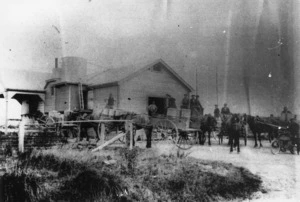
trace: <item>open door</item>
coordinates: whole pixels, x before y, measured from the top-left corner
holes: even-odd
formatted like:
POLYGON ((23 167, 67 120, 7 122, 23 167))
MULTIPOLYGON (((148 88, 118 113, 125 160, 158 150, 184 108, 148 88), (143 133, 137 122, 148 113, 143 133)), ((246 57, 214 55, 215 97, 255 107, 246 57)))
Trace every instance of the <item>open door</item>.
POLYGON ((148 106, 154 102, 157 107, 157 111, 156 114, 160 114, 165 115, 166 113, 166 98, 160 97, 149 97, 148 100, 148 106))

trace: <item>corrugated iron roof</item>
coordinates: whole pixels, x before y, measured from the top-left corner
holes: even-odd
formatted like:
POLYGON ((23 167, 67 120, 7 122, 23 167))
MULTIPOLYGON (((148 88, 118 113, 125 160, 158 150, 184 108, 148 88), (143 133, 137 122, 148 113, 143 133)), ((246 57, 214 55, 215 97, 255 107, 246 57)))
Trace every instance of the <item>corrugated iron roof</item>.
POLYGON ((134 65, 124 67, 116 68, 112 68, 99 72, 91 74, 87 76, 84 83, 85 83, 91 86, 96 85, 100 85, 110 83, 114 83, 120 81, 145 66, 143 65, 134 65))
POLYGON ((104 71, 97 73, 92 74, 87 76, 84 82, 86 84, 89 86, 100 86, 108 84, 116 84, 121 81, 133 75, 139 71, 141 71, 145 70, 149 67, 154 65, 158 63, 162 63, 165 68, 172 74, 173 74, 175 78, 181 82, 184 85, 191 91, 194 89, 170 67, 161 59, 159 59, 148 63, 138 64, 125 67, 108 69, 104 71))

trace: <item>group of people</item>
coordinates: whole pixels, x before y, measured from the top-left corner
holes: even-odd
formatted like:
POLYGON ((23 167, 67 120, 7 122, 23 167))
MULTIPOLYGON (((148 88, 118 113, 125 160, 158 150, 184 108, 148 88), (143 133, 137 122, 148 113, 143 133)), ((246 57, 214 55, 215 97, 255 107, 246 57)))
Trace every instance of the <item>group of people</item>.
POLYGON ((192 95, 191 99, 190 99, 188 94, 184 94, 184 98, 182 99, 181 108, 182 109, 191 109, 191 115, 192 117, 195 116, 203 115, 204 109, 201 104, 199 100, 199 95, 192 95))
POLYGON ((217 119, 219 119, 230 114, 231 113, 229 107, 228 108, 227 103, 225 103, 221 110, 220 112, 220 108, 219 110, 217 103, 215 106, 214 113, 214 117, 217 119))
MULTIPOLYGON (((284 107, 283 111, 281 113, 280 120, 284 122, 282 123, 285 123, 290 133, 291 137, 291 139, 296 146, 297 144, 297 153, 299 156, 300 150, 300 126, 297 122, 297 115, 293 116, 293 114, 289 111, 287 107, 284 107)), ((226 102, 220 112, 218 105, 215 105, 214 113, 214 117, 217 119, 225 117, 230 114, 230 109, 228 108, 226 102)), ((270 116, 271 120, 274 119, 274 115, 272 113, 270 116)))

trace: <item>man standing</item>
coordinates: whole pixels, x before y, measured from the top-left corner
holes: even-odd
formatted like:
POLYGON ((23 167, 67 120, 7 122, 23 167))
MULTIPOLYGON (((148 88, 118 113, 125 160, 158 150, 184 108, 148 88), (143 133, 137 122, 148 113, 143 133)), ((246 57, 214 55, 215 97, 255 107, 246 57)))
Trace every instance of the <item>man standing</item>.
POLYGON ((189 104, 190 100, 189 99, 188 94, 184 94, 184 99, 183 97, 181 108, 184 109, 188 109, 189 108, 189 104))
POLYGON ((203 116, 204 109, 201 104, 199 100, 199 95, 196 95, 195 108, 201 116, 202 114, 203 116))
POLYGON ((195 95, 192 95, 192 97, 190 101, 190 108, 193 109, 196 105, 196 100, 195 95))
POLYGON ((226 121, 228 117, 229 114, 230 116, 230 109, 228 108, 226 103, 225 103, 223 108, 221 110, 221 117, 222 121, 226 121))
POLYGON ((287 123, 291 120, 292 116, 292 113, 290 112, 286 106, 285 106, 281 114, 281 115, 280 119, 286 123, 287 123))
POLYGON ((115 100, 114 99, 112 95, 112 93, 110 93, 107 104, 107 108, 109 109, 113 109, 115 100))
POLYGON ((220 116, 220 111, 218 107, 218 105, 215 105, 214 114, 214 116, 217 120, 220 116))
POLYGON ((292 117, 291 122, 289 126, 289 130, 291 134, 292 138, 293 144, 297 144, 297 153, 299 156, 300 148, 300 139, 299 128, 299 124, 297 123, 295 118, 293 118, 292 117))
POLYGON ((221 110, 221 114, 224 115, 229 115, 230 113, 230 109, 228 108, 226 103, 225 103, 223 108, 221 110))
POLYGON ((153 100, 152 104, 149 105, 148 108, 149 115, 151 116, 155 115, 157 110, 157 106, 156 106, 154 101, 153 100))
POLYGON ((196 107, 196 100, 195 95, 192 95, 192 97, 190 101, 191 116, 192 118, 196 118, 198 115, 196 107))

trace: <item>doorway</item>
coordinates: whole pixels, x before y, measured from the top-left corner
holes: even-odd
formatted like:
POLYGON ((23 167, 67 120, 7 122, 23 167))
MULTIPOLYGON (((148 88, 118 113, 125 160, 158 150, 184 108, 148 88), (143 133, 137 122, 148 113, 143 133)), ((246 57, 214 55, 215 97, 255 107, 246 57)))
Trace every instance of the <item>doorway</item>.
POLYGON ((155 102, 155 104, 157 107, 157 112, 155 113, 160 114, 166 114, 166 98, 156 97, 149 97, 148 100, 148 106, 154 102, 155 102))

